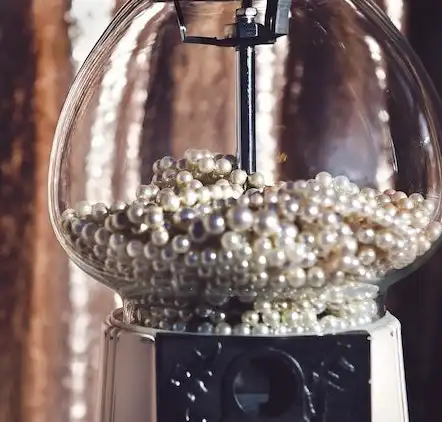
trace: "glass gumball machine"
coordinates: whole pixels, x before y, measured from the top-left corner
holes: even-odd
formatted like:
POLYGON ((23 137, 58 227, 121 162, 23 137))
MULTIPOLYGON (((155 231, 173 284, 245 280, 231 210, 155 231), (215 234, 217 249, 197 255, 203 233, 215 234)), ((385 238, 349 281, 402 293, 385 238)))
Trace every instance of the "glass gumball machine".
POLYGON ((387 288, 420 265, 435 247, 442 232, 440 126, 441 110, 431 84, 411 48, 383 13, 371 0, 167 1, 128 0, 100 39, 72 86, 59 121, 50 163, 50 215, 56 235, 74 264, 121 296, 124 306, 108 317, 103 334, 100 422, 351 422, 404 422, 408 420, 399 323, 384 307, 387 288), (103 94, 114 70, 127 62, 140 64, 124 81, 114 80, 122 95, 107 95, 117 113, 102 112, 103 94), (114 168, 110 171, 104 160, 87 161, 83 152, 96 143, 104 153, 112 144, 114 168), (106 181, 91 193, 75 188, 87 169, 106 181), (107 128, 105 134, 97 129, 97 120, 107 128))

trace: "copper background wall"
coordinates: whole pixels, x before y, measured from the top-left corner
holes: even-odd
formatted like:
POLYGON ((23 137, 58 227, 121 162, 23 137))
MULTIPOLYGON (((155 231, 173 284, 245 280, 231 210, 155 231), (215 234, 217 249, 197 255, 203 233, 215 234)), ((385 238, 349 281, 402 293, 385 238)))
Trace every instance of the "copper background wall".
MULTIPOLYGON (((47 214, 47 168, 53 133, 65 93, 78 67, 121 1, 110 0, 0 0, 0 422, 92 422, 96 397, 97 366, 100 322, 116 304, 113 295, 74 269, 55 241, 47 214)), ((392 291, 389 305, 403 323, 405 352, 412 418, 413 422, 442 420, 438 391, 442 390, 439 335, 442 317, 441 256, 441 251, 427 265, 392 291)), ((442 93, 441 65, 437 50, 442 39, 441 27, 442 10, 437 1, 415 0, 409 4, 409 13, 401 15, 400 0, 384 0, 393 18, 404 26, 442 93)))

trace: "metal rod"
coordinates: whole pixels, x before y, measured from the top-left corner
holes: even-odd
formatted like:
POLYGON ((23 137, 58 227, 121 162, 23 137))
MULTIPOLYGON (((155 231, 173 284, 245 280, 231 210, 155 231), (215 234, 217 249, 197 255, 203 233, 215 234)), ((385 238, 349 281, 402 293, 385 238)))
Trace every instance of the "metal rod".
POLYGON ((256 88, 255 84, 256 78, 256 67, 255 47, 250 46, 241 46, 237 48, 237 149, 238 160, 240 168, 250 174, 256 172, 256 88))

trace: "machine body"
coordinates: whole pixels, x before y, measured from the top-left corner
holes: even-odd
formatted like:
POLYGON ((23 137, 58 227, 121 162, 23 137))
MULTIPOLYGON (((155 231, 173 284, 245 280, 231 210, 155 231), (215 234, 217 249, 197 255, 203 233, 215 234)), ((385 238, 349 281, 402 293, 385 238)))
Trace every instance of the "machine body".
POLYGON ((339 422, 408 422, 408 416, 403 365, 400 323, 389 313, 374 324, 352 332, 320 336, 299 335, 280 337, 213 336, 162 332, 122 323, 121 311, 116 311, 107 321, 103 334, 101 393, 98 422, 105 422, 204 422, 339 422))

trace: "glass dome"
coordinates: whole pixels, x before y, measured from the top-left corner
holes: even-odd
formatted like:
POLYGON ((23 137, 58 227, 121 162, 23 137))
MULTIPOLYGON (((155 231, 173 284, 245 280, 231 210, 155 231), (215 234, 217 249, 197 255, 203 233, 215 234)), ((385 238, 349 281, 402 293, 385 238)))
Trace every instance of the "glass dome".
POLYGON ((126 320, 155 328, 223 334, 272 334, 335 331, 370 323, 380 313, 377 299, 387 287, 420 264, 441 235, 441 199, 440 109, 432 86, 406 41, 379 8, 369 0, 219 1, 156 1, 130 0, 119 12, 86 61, 70 91, 59 122, 50 163, 50 214, 57 237, 73 261, 84 271, 124 297, 126 320))

